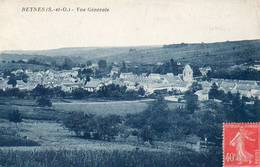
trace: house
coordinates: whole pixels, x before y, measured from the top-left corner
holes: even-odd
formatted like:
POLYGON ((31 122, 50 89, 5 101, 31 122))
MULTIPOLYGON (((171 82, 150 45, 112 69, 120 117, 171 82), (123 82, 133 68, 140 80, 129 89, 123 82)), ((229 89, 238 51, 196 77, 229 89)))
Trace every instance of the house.
POLYGON ((199 68, 199 70, 202 75, 203 76, 207 76, 208 72, 212 71, 211 67, 201 67, 203 68, 199 68))
POLYGON ((98 87, 102 84, 101 80, 97 79, 91 79, 90 81, 85 84, 83 88, 88 91, 90 92, 94 92, 97 88, 98 90, 98 87))
POLYGON ((5 90, 7 88, 12 88, 12 85, 9 85, 7 84, 8 80, 0 79, 0 89, 5 90))
POLYGON ((198 100, 201 101, 205 101, 209 100, 209 95, 208 97, 209 90, 205 89, 201 90, 199 90, 194 93, 198 96, 198 100))
POLYGON ((251 89, 251 95, 252 97, 256 97, 256 98, 260 99, 260 88, 256 89, 251 89))
POLYGON ((17 75, 25 72, 24 71, 23 69, 19 69, 11 72, 12 74, 17 75))
POLYGON ((206 90, 210 90, 212 85, 212 83, 207 81, 203 81, 198 83, 201 84, 202 88, 202 89, 206 90))
POLYGON ((250 68, 255 70, 260 71, 260 65, 252 65, 254 66, 250 66, 250 68))
POLYGON ((178 93, 183 93, 189 90, 189 88, 191 85, 191 83, 185 82, 181 81, 183 82, 177 81, 173 83, 172 84, 172 90, 175 91, 180 92, 178 93))
POLYGON ((199 152, 201 151, 201 142, 202 142, 201 138, 195 135, 188 135, 185 140, 187 147, 196 151, 199 152))
POLYGON ((129 73, 121 73, 119 77, 119 78, 124 79, 128 79, 137 77, 131 72, 129 73))
POLYGON ((232 90, 236 87, 236 83, 234 82, 227 82, 223 81, 221 84, 220 82, 219 89, 224 91, 225 93, 232 92, 232 90))
POLYGON ((148 77, 149 79, 154 80, 160 80, 161 78, 160 74, 151 73, 148 77))
MULTIPOLYGON (((30 85, 29 85, 21 80, 17 80, 16 88, 19 88, 21 90, 29 90, 30 89, 30 85)), ((32 87, 32 89, 33 89, 33 88, 32 87)))
POLYGON ((120 72, 120 68, 118 67, 112 67, 111 71, 110 72, 110 77, 117 76, 118 76, 120 72))
POLYGON ((177 96, 165 96, 164 99, 168 101, 177 102, 179 101, 179 97, 177 96))
POLYGON ((238 82, 239 84, 243 84, 249 86, 258 86, 257 82, 253 80, 239 80, 238 82))
POLYGON ((62 83, 61 87, 61 91, 62 90, 65 92, 71 92, 75 89, 80 88, 81 85, 79 83, 75 83, 67 82, 66 83, 62 83))

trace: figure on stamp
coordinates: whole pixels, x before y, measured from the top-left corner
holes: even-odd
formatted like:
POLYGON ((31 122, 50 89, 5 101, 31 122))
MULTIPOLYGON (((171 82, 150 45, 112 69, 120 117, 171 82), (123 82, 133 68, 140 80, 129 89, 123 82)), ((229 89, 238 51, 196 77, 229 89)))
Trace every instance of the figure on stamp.
POLYGON ((253 155, 246 151, 245 146, 245 141, 247 140, 252 142, 256 140, 252 138, 249 136, 253 134, 248 131, 247 132, 244 128, 240 128, 236 135, 235 136, 230 142, 230 145, 236 147, 236 160, 239 161, 240 164, 244 162, 249 162, 250 164, 252 163, 253 155))

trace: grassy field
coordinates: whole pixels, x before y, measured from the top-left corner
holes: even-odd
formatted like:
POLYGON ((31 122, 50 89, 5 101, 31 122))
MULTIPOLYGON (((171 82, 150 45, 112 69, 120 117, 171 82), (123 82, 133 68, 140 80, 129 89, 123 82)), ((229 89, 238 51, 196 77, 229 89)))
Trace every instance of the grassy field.
MULTIPOLYGON (((8 118, 9 112, 15 110, 19 110, 25 119, 42 120, 60 120, 67 116, 68 113, 73 111, 78 112, 85 112, 94 114, 99 115, 107 115, 112 114, 121 115, 132 114, 144 111, 153 100, 153 99, 138 100, 132 101, 97 101, 75 100, 66 100, 66 102, 58 100, 53 100, 53 107, 39 107, 35 105, 35 100, 15 99, 10 99, 0 98, 0 118, 8 118)), ((169 108, 173 109, 179 106, 185 105, 181 103, 168 102, 169 108)))
POLYGON ((12 99, 5 99, 1 98, 0 101, 0 118, 7 118, 9 112, 15 110, 19 110, 24 118, 28 119, 43 120, 60 120, 67 116, 68 113, 73 111, 77 112, 81 111, 82 112, 86 112, 99 115, 106 115, 110 114, 125 115, 131 113, 135 113, 144 111, 152 100, 136 101, 101 101, 97 102, 77 100, 71 100, 67 102, 54 101, 52 107, 40 107, 36 106, 34 100, 12 99))
MULTIPOLYGON (((54 100, 53 107, 37 107, 33 100, 7 99, 0 99, 0 117, 7 118, 9 112, 15 109, 20 111, 25 119, 20 123, 14 123, 4 119, 0 119, 0 127, 2 128, 15 130, 21 139, 25 139, 39 144, 41 146, 27 146, 11 147, 7 145, 9 147, 0 147, 0 167, 78 167, 88 166, 89 167, 148 167, 173 167, 197 166, 201 167, 206 166, 207 158, 204 154, 192 151, 182 143, 171 143, 171 145, 160 145, 148 146, 138 143, 129 143, 117 140, 112 142, 93 140, 88 140, 75 137, 75 134, 64 128, 59 120, 71 111, 82 111, 105 115, 108 114, 115 114, 124 115, 128 113, 134 113, 143 111, 147 108, 152 99, 133 101, 84 101, 80 100, 63 102, 54 100)), ((176 107, 176 104, 171 104, 170 107, 176 107)))
POLYGON ((127 101, 103 101, 97 102, 77 101, 70 101, 69 103, 65 102, 57 102, 53 103, 53 109, 56 111, 68 112, 75 111, 85 112, 100 115, 107 115, 112 114, 123 115, 136 113, 144 111, 148 106, 150 102, 154 100, 149 99, 151 100, 147 100, 127 101))
POLYGON ((133 150, 104 150, 106 149, 98 150, 70 150, 63 149, 59 150, 41 150, 43 151, 35 150, 28 151, 20 150, 21 151, 14 150, 10 150, 6 151, 0 150, 0 166, 9 167, 15 167, 19 166, 24 167, 192 167, 203 167, 208 165, 207 160, 205 155, 201 154, 185 149, 181 151, 173 151, 167 152, 163 151, 133 150))
POLYGON ((8 115, 11 111, 16 110, 20 111, 20 114, 21 112, 23 118, 29 119, 40 120, 58 120, 66 116, 66 113, 56 112, 51 108, 43 107, 30 106, 16 105, 0 105, 0 118, 4 118, 7 119, 8 117, 8 115))
POLYGON ((7 167, 76 167, 81 167, 85 166, 92 167, 125 167, 123 166, 132 167, 165 167, 175 166, 173 167, 197 166, 204 167, 203 163, 207 162, 206 157, 203 153, 194 152, 178 144, 177 143, 168 147, 160 147, 139 145, 119 142, 112 142, 89 140, 73 137, 73 134, 63 127, 61 124, 54 121, 25 120, 22 122, 17 124, 8 122, 7 120, 0 120, 0 127, 11 128, 16 129, 21 137, 26 137, 31 140, 35 141, 42 146, 20 147, 0 147, 0 166, 7 167))

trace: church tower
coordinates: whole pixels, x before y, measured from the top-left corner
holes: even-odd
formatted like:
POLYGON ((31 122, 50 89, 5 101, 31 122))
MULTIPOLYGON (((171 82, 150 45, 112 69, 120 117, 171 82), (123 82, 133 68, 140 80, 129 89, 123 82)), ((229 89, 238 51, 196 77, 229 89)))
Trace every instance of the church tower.
POLYGON ((183 72, 183 80, 187 82, 193 82, 193 71, 191 67, 189 66, 191 65, 186 64, 188 65, 185 65, 183 72))

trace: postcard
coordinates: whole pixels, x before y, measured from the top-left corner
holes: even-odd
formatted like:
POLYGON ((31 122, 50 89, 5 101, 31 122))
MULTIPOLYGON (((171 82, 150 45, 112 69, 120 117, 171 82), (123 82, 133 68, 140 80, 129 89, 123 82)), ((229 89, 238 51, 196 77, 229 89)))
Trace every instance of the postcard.
POLYGON ((260 0, 254 0, 130 0, 55 0, 0 0, 0 167, 157 167, 260 167, 260 0))

